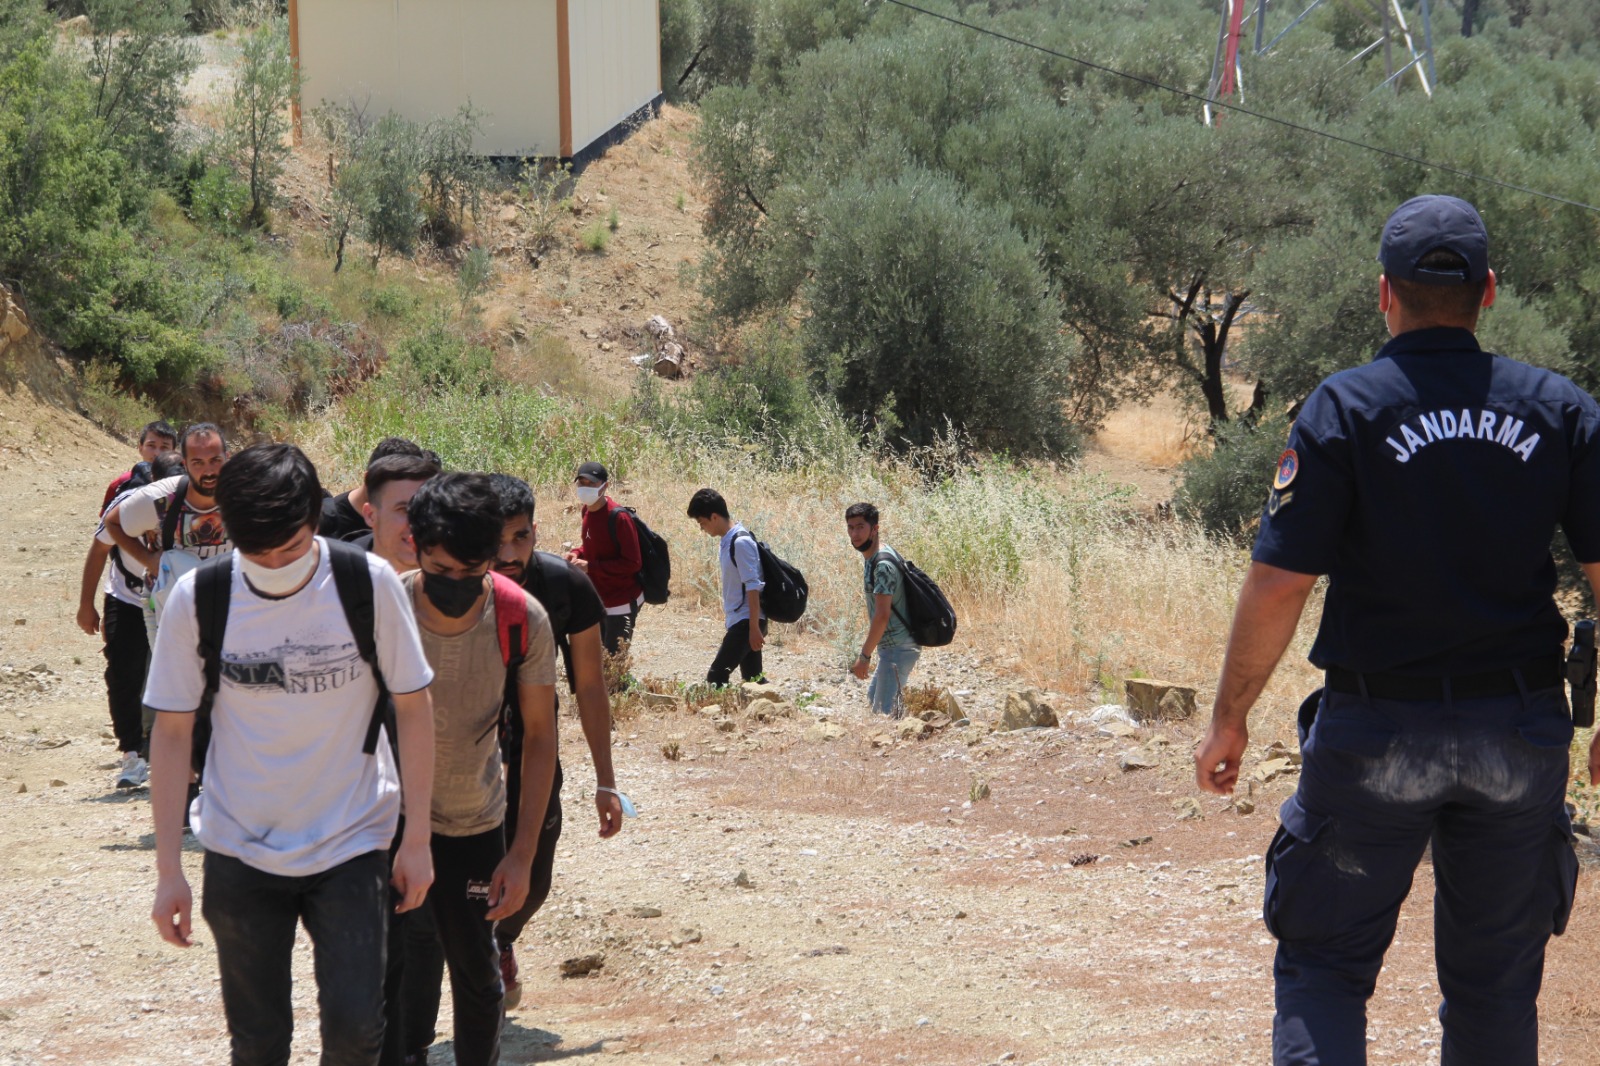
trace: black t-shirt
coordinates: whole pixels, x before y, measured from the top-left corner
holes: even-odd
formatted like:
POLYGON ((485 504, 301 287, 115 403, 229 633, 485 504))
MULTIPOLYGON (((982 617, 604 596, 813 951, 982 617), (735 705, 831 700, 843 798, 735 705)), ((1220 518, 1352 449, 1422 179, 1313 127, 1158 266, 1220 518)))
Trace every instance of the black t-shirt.
POLYGON ((350 504, 348 492, 328 498, 323 501, 318 533, 323 536, 335 540, 345 540, 369 532, 370 528, 362 514, 350 504))
POLYGON ((1561 525, 1578 562, 1600 562, 1600 404, 1561 375, 1485 352, 1467 329, 1438 328, 1408 332, 1392 339, 1369 364, 1330 376, 1306 401, 1277 468, 1252 557, 1293 573, 1328 575, 1329 585, 1311 661, 1318 667, 1434 676, 1509 668, 1542 656, 1556 656, 1567 633, 1566 622, 1552 599, 1557 576, 1550 552, 1555 527, 1561 525))
POLYGON ((560 557, 536 550, 525 572, 523 586, 544 608, 549 616, 554 637, 563 658, 570 689, 575 689, 570 642, 570 636, 600 624, 605 615, 605 608, 591 581, 583 571, 560 557))

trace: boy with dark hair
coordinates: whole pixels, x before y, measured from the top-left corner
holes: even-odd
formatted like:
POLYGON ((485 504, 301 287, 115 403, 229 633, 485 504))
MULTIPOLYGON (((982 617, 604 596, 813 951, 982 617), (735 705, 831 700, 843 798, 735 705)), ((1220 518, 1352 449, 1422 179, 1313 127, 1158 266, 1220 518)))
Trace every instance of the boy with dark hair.
POLYGON ((367 468, 363 483, 366 499, 362 507, 363 516, 370 528, 367 533, 350 538, 350 543, 379 555, 402 574, 417 567, 415 547, 410 543, 409 503, 421 485, 441 471, 437 459, 410 455, 391 455, 378 459, 367 468))
MULTIPOLYGON (((370 526, 363 512, 369 497, 364 483, 349 491, 327 498, 322 502, 318 534, 338 540, 347 540, 368 533, 370 526)), ((397 437, 388 437, 379 442, 369 455, 368 468, 383 458, 402 455, 424 459, 424 450, 412 441, 397 437)))
POLYGON ((920 659, 920 646, 915 642, 906 623, 907 614, 901 557, 879 537, 879 512, 872 503, 862 502, 851 505, 845 512, 847 532, 853 547, 864 556, 864 582, 869 628, 860 653, 850 669, 857 679, 866 680, 874 652, 878 654, 878 663, 869 683, 868 698, 873 712, 896 718, 903 713, 903 693, 912 670, 920 659))
POLYGON ((419 906, 432 879, 427 818, 408 819, 391 861, 402 806, 425 811, 431 803, 432 733, 429 671, 400 581, 384 561, 314 535, 323 493, 312 463, 292 444, 248 447, 222 469, 213 491, 235 549, 178 580, 158 634, 145 701, 156 712, 151 779, 158 883, 152 916, 163 939, 182 948, 190 945, 192 896, 181 863, 183 801, 198 727, 211 731, 204 749, 206 787, 189 810, 195 834, 205 850, 203 912, 214 938, 235 1064, 288 1062, 293 1024, 290 967, 297 923, 303 922, 314 947, 325 1066, 375 1066, 382 1045, 388 884, 393 883, 401 911, 419 906), (370 664, 336 573, 355 566, 369 592, 370 664), (384 687, 392 694, 397 747, 369 732, 384 687))
MULTIPOLYGON (((500 549, 502 527, 498 496, 485 474, 441 474, 420 486, 407 510, 420 568, 402 579, 416 609, 424 651, 436 672, 435 781, 431 811, 436 884, 426 904, 448 964, 454 1010, 455 1061, 463 1066, 490 1066, 498 1062, 504 991, 493 923, 512 917, 523 905, 555 772, 556 752, 554 641, 546 612, 532 596, 490 569, 500 549), (509 699, 514 699, 522 729, 521 749, 506 756, 518 760, 522 786, 509 847, 506 838, 508 811, 500 745, 492 741, 509 699)), ((391 1056, 410 1041, 403 1018, 388 1049, 391 1056)))
POLYGON ((742 525, 731 521, 727 505, 721 494, 708 487, 694 492, 686 512, 707 535, 719 538, 719 555, 722 582, 725 634, 708 672, 707 683, 719 687, 728 685, 734 666, 738 666, 742 679, 749 681, 763 677, 762 651, 769 623, 760 606, 760 592, 765 588, 757 541, 742 525))
MULTIPOLYGON (((163 420, 157 420, 146 424, 140 431, 137 448, 141 461, 133 468, 114 479, 108 484, 101 507, 102 514, 110 506, 113 500, 127 490, 138 486, 128 484, 138 477, 140 466, 151 462, 160 455, 174 451, 177 446, 177 435, 171 426, 163 420)), ((149 483, 148 467, 145 467, 146 474, 143 483, 149 483)))
POLYGON ((604 604, 606 616, 601 625, 602 642, 608 653, 617 654, 623 641, 631 641, 638 614, 644 602, 644 591, 639 575, 644 563, 638 531, 632 515, 605 492, 609 484, 609 472, 599 462, 585 462, 577 468, 574 490, 583 508, 581 545, 566 555, 566 560, 578 566, 590 579, 604 604))

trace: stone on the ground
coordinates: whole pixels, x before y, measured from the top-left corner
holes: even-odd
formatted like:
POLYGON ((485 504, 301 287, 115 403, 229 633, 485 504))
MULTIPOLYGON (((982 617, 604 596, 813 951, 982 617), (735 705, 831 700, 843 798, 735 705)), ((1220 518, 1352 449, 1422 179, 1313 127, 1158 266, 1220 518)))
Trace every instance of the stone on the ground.
POLYGON ((1129 738, 1138 735, 1138 728, 1130 723, 1121 721, 1112 720, 1100 726, 1096 731, 1095 736, 1103 738, 1129 738))
POLYGON ((967 717, 957 696, 952 690, 947 688, 940 692, 937 702, 937 709, 945 715, 952 723, 967 717))
POLYGON ((1265 783, 1269 782, 1286 773, 1291 773, 1297 768, 1285 757, 1268 759, 1258 764, 1251 776, 1258 781, 1265 783))
POLYGON ((64 780, 60 779, 52 779, 50 782, 51 787, 65 787, 68 783, 64 780))
POLYGON ((1099 725, 1117 722, 1132 724, 1132 719, 1126 707, 1120 704, 1104 704, 1094 709, 1088 716, 1090 723, 1099 725))
POLYGON ((1119 760, 1119 766, 1125 772, 1153 768, 1159 765, 1159 761, 1157 757, 1147 752, 1134 750, 1123 753, 1119 760))
POLYGON ((776 685, 759 682, 743 682, 739 688, 739 696, 742 704, 746 706, 760 701, 779 702, 786 702, 786 698, 776 685))
POLYGON ((661 909, 655 907, 645 906, 637 906, 630 909, 628 916, 639 919, 649 919, 661 917, 663 913, 661 909))
POLYGON ((713 721, 713 726, 718 732, 729 733, 734 732, 737 728, 737 723, 731 718, 718 718, 713 721))
POLYGON ((1254 801, 1248 797, 1241 797, 1235 799, 1233 803, 1234 810, 1241 815, 1245 815, 1253 813, 1256 810, 1254 801))
POLYGON ((927 723, 917 718, 908 718, 899 722, 896 731, 899 737, 903 739, 916 739, 926 736, 929 732, 929 727, 927 723))
POLYGON ((567 959, 561 963, 559 968, 563 977, 579 977, 603 969, 604 965, 604 956, 598 953, 594 953, 567 959))
POLYGON ((846 736, 847 732, 843 726, 832 722, 818 722, 806 730, 803 737, 806 741, 821 742, 836 740, 846 736))
POLYGON ((672 947, 679 948, 690 944, 701 943, 702 935, 698 929, 684 928, 671 938, 672 947))
POLYGON ((1198 801, 1192 798, 1184 798, 1173 802, 1179 821, 1196 820, 1203 818, 1203 813, 1198 801))
POLYGON ((679 705, 679 697, 672 694, 645 692, 643 696, 643 700, 647 707, 658 710, 673 710, 679 705))
POLYGON ((28 788, 25 782, 20 783, 16 791, 19 794, 24 794, 28 792, 28 788))
POLYGON ((1129 710, 1135 720, 1146 721, 1161 719, 1186 719, 1194 714, 1196 706, 1196 693, 1194 688, 1156 679, 1129 678, 1124 681, 1129 710))
POLYGON ((792 718, 796 712, 794 705, 787 701, 760 700, 749 704, 748 709, 751 718, 759 722, 766 722, 780 718, 792 718))
POLYGON ((1299 767, 1303 761, 1299 750, 1290 748, 1281 741, 1275 741, 1265 749, 1263 759, 1272 759, 1283 758, 1288 760, 1294 766, 1299 767))
POLYGON ((754 887, 751 879, 746 871, 741 869, 735 877, 733 883, 737 887, 749 889, 754 887))
POLYGON ((1036 689, 1030 689, 1008 691, 999 729, 1008 731, 1036 727, 1053 727, 1059 724, 1055 711, 1043 693, 1036 689))

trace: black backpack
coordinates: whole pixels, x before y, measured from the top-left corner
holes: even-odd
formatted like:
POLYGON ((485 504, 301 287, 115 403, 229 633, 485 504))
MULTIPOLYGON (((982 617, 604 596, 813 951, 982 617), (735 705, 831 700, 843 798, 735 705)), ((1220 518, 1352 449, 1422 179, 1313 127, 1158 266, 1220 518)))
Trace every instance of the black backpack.
MULTIPOLYGON (((397 744, 394 709, 377 660, 373 588, 365 552, 340 542, 324 540, 340 601, 360 655, 372 670, 379 691, 362 750, 368 756, 376 753, 380 726, 386 726, 391 748, 397 744)), ((221 652, 227 624, 233 568, 233 552, 227 552, 200 565, 195 572, 195 601, 200 654, 204 665, 204 688, 194 722, 191 764, 197 775, 203 772, 212 732, 211 714, 221 675, 221 652)))
POLYGON ((574 572, 582 573, 558 555, 536 550, 526 568, 522 587, 534 597, 546 611, 556 646, 561 654, 567 677, 569 690, 575 691, 571 654, 570 633, 573 607, 567 583, 574 572))
POLYGON ((916 643, 923 647, 942 647, 952 643, 957 627, 957 618, 947 598, 937 584, 910 561, 901 559, 892 553, 880 552, 873 560, 874 569, 879 560, 886 558, 896 565, 901 574, 906 611, 902 613, 896 607, 896 613, 916 643))
POLYGON ((171 551, 177 542, 178 531, 181 523, 181 517, 190 484, 188 475, 182 475, 163 515, 160 528, 160 547, 162 552, 171 551))
POLYGON ((651 530, 632 507, 613 506, 608 509, 609 529, 613 543, 617 543, 617 514, 625 511, 631 518, 636 529, 640 546, 642 563, 638 576, 646 604, 661 605, 668 602, 671 567, 668 543, 663 537, 651 530))
POLYGON ((763 612, 769 620, 784 623, 796 623, 806 611, 809 590, 805 577, 799 569, 775 554, 766 543, 759 541, 749 530, 741 530, 730 544, 730 555, 739 537, 748 537, 756 543, 764 585, 760 595, 760 603, 763 612))

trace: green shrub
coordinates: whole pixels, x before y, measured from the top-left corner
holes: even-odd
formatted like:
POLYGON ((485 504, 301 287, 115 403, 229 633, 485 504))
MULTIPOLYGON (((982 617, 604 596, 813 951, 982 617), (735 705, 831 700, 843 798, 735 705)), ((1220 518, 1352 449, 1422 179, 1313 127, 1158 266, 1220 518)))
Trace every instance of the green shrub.
POLYGON ((419 307, 419 301, 413 293, 399 285, 387 285, 378 287, 363 289, 362 294, 363 301, 370 313, 384 318, 402 320, 410 316, 419 307))
POLYGON ((1284 421, 1273 419, 1254 424, 1243 420, 1216 425, 1212 450, 1187 460, 1181 467, 1181 483, 1175 501, 1182 514, 1200 523, 1208 531, 1230 537, 1243 537, 1252 521, 1258 518, 1270 490, 1276 464, 1284 448, 1288 427, 1284 421))
POLYGON ((398 370, 422 389, 436 391, 461 389, 482 391, 488 388, 492 372, 493 353, 488 347, 464 336, 458 325, 436 318, 420 331, 401 340, 394 349, 398 370))
POLYGON ((207 225, 224 232, 236 232, 245 228, 250 209, 250 190, 236 178, 229 167, 213 165, 206 168, 198 180, 188 188, 189 217, 198 224, 207 225))
POLYGON ((609 232, 602 220, 597 220, 583 229, 580 235, 580 241, 581 247, 592 253, 601 253, 606 250, 609 240, 609 232))

